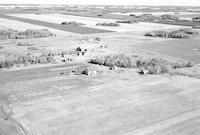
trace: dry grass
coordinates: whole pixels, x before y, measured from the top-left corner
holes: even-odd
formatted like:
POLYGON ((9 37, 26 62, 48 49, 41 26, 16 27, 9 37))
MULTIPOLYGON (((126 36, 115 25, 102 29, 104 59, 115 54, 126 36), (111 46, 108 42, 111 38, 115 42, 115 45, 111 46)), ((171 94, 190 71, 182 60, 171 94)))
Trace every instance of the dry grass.
POLYGON ((139 68, 147 70, 149 74, 154 74, 167 73, 171 71, 173 69, 186 67, 190 67, 193 65, 189 62, 179 62, 161 58, 157 57, 138 57, 127 55, 120 54, 118 55, 110 55, 98 57, 95 57, 89 60, 88 62, 93 64, 97 64, 111 67, 114 66, 125 68, 139 68))

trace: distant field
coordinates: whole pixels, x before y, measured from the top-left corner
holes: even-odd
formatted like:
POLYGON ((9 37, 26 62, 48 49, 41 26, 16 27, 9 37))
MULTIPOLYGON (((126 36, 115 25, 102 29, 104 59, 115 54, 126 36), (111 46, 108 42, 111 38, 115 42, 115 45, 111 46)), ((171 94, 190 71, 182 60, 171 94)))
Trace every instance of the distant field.
POLYGON ((57 35, 63 36, 70 35, 75 35, 75 33, 65 31, 56 29, 43 26, 32 24, 24 22, 13 20, 2 18, 0 18, 1 25, 0 26, 0 30, 6 30, 10 28, 10 29, 14 29, 20 31, 25 31, 27 29, 47 29, 51 31, 53 33, 57 35))
POLYGON ((15 17, 6 15, 0 14, 0 18, 4 18, 6 19, 18 21, 27 23, 31 24, 38 25, 46 27, 55 29, 64 31, 71 32, 79 34, 87 34, 96 33, 100 33, 113 32, 111 31, 98 29, 90 28, 83 27, 71 26, 65 26, 58 24, 42 21, 30 19, 24 18, 15 17))
POLYGON ((90 17, 77 16, 71 15, 53 14, 40 14, 42 15, 29 14, 23 15, 25 14, 9 14, 9 16, 17 17, 22 18, 34 20, 41 21, 45 20, 46 22, 51 23, 59 24, 63 21, 74 21, 86 24, 84 27, 92 28, 96 29, 100 29, 109 31, 124 32, 135 32, 142 33, 146 31, 159 30, 172 29, 176 29, 184 27, 185 26, 177 26, 161 24, 149 23, 143 22, 132 24, 120 24, 120 27, 112 27, 100 26, 96 26, 97 23, 109 22, 116 22, 116 20, 114 19, 106 19, 90 17))
POLYGON ((151 14, 156 16, 160 16, 164 14, 170 14, 178 16, 189 16, 200 15, 200 13, 194 12, 179 12, 179 14, 175 14, 175 12, 131 12, 123 13, 115 12, 117 13, 112 13, 110 14, 123 15, 129 16, 131 14, 139 15, 144 14, 151 14))
POLYGON ((182 40, 173 40, 156 42, 144 43, 146 42, 142 43, 136 45, 137 48, 143 49, 164 54, 175 57, 181 58, 187 60, 196 62, 200 63, 200 51, 197 51, 198 47, 199 49, 200 47, 199 43, 200 41, 199 39, 190 39, 184 40, 184 39, 182 40))
MULTIPOLYGON (((129 50, 134 50, 134 48, 140 49, 142 50, 146 50, 150 52, 156 52, 156 53, 165 55, 186 60, 195 62, 200 63, 200 51, 197 50, 200 49, 200 43, 199 45, 200 39, 196 38, 197 39, 190 38, 192 39, 181 39, 163 40, 158 40, 146 41, 134 43, 129 47, 129 50)), ((125 40, 124 42, 124 46, 126 46, 126 42, 132 42, 134 41, 124 39, 125 40)), ((114 42, 119 42, 118 40, 114 42)), ((122 39, 120 39, 120 40, 124 40, 122 39)), ((127 46, 128 48, 128 45, 127 46)))
MULTIPOLYGON (((198 25, 199 27, 200 23, 198 22, 191 22, 193 21, 189 22, 166 22, 160 21, 158 22, 154 22, 152 23, 163 24, 171 25, 182 26, 189 26, 187 27, 191 26, 189 27, 196 25, 198 25)), ((186 19, 188 19, 187 17, 186 19)))

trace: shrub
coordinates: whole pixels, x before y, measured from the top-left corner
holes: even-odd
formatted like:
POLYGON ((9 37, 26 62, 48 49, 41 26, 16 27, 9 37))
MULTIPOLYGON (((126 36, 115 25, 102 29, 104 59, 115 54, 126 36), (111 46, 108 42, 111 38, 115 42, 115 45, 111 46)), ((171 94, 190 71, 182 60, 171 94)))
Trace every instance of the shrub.
POLYGON ((169 38, 188 38, 191 37, 187 34, 181 31, 173 31, 169 33, 169 38))
POLYGON ((97 23, 96 26, 109 26, 114 27, 121 26, 119 24, 115 23, 97 23))
POLYGON ((146 33, 145 32, 145 36, 156 37, 168 38, 168 35, 169 33, 165 31, 155 31, 146 33))
POLYGON ((187 67, 191 67, 192 65, 191 63, 187 62, 180 62, 172 61, 170 60, 157 57, 145 58, 147 57, 141 57, 127 56, 122 54, 118 54, 116 55, 111 55, 103 56, 99 57, 99 56, 93 58, 88 61, 89 63, 102 65, 111 67, 115 66, 125 68, 140 68, 148 71, 149 74, 154 74, 167 73, 171 71, 173 69, 187 67))
POLYGON ((192 35, 198 35, 200 33, 197 31, 193 30, 189 28, 183 28, 178 31, 180 31, 187 34, 192 35))
POLYGON ((23 39, 32 38, 36 38, 47 37, 55 35, 53 34, 47 29, 28 29, 25 31, 16 31, 12 30, 6 31, 7 34, 9 39, 23 39))
POLYGON ((71 21, 69 22, 62 22, 61 25, 65 25, 78 26, 84 25, 86 24, 75 22, 76 21, 71 21))
POLYGON ((178 17, 170 14, 163 14, 165 15, 161 15, 161 19, 164 20, 171 20, 178 21, 180 19, 178 17))
POLYGON ((148 32, 144 34, 144 36, 155 37, 170 38, 190 38, 188 37, 193 36, 198 34, 200 33, 191 29, 180 29, 178 30, 169 32, 163 31, 158 31, 148 32))
POLYGON ((137 16, 135 14, 131 14, 128 16, 135 17, 137 16))
POLYGON ((95 37, 95 39, 93 40, 97 41, 101 41, 100 37, 95 37))
POLYGON ((145 68, 143 69, 148 70, 149 75, 150 74, 154 74, 165 73, 169 72, 172 68, 171 62, 168 61, 168 60, 160 58, 156 58, 154 57, 152 58, 141 58, 137 60, 137 67, 140 68, 145 68))
POLYGON ((40 64, 52 62, 54 61, 53 57, 48 55, 49 54, 43 54, 38 56, 28 55, 13 55, 7 56, 3 59, 0 60, 0 68, 8 68, 14 66, 16 64, 25 64, 29 63, 31 64, 35 64, 39 63, 40 64))
POLYGON ((110 67, 114 66, 127 68, 131 68, 136 67, 136 61, 131 57, 133 56, 126 56, 122 54, 120 55, 110 55, 106 56, 96 57, 92 59, 90 59, 89 63, 97 64, 102 65, 108 66, 110 67))
POLYGON ((16 45, 18 46, 34 46, 34 44, 26 43, 21 42, 16 45))
POLYGON ((138 23, 138 21, 134 20, 119 20, 121 21, 116 21, 116 23, 126 23, 130 24, 134 23, 138 23))
POLYGON ((155 17, 151 14, 142 14, 138 16, 136 17, 138 18, 140 18, 147 19, 155 17))

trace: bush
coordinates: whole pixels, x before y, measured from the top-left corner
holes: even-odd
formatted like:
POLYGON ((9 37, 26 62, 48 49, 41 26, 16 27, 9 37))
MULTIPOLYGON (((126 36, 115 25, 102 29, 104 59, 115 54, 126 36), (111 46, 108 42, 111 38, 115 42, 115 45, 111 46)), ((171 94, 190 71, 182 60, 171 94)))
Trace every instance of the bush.
POLYGON ((144 34, 144 36, 155 37, 170 38, 190 38, 188 37, 193 36, 198 34, 200 33, 191 29, 180 29, 178 30, 169 32, 163 31, 158 31, 148 32, 144 34))
POLYGON ((115 23, 97 23, 96 26, 109 26, 114 27, 121 26, 119 24, 115 23))
POLYGON ((7 35, 7 38, 10 39, 23 39, 32 38, 36 38, 47 37, 55 35, 53 34, 47 29, 28 29, 25 31, 18 31, 10 30, 6 31, 4 35, 7 35))
POLYGON ((181 31, 174 31, 170 32, 168 37, 171 38, 187 38, 191 37, 187 34, 181 31))
POLYGON ((26 43, 21 42, 16 45, 18 46, 34 46, 34 44, 26 43))
POLYGON ((137 18, 141 18, 146 19, 153 18, 155 17, 151 14, 142 14, 138 16, 137 17, 137 18))
POLYGON ((137 16, 135 14, 131 14, 128 16, 135 17, 137 16))
POLYGON ((171 20, 178 21, 180 19, 178 17, 170 14, 164 14, 166 15, 161 15, 161 19, 164 20, 171 20))
POLYGON ((169 72, 172 68, 172 63, 165 59, 157 58, 152 57, 154 58, 141 58, 137 60, 137 66, 138 68, 142 68, 149 71, 147 72, 150 74, 156 74, 165 73, 169 72))
POLYGON ((126 23, 130 24, 134 23, 138 23, 138 21, 134 20, 119 20, 121 21, 116 21, 116 23, 126 23))
POLYGON ((156 37, 168 38, 169 33, 165 31, 155 31, 151 32, 145 33, 145 36, 156 37))
POLYGON ((49 54, 43 54, 38 56, 28 55, 14 55, 6 56, 6 58, 0 60, 0 68, 8 68, 14 66, 16 64, 28 64, 26 63, 34 64, 38 64, 36 63, 42 64, 52 62, 54 61, 53 57, 48 55, 49 54))
POLYGON ((99 57, 96 57, 90 60, 89 63, 97 64, 102 65, 108 66, 110 67, 114 66, 127 68, 131 68, 136 67, 136 62, 132 57, 134 56, 126 56, 122 54, 120 55, 111 55, 99 57))
POLYGON ((193 65, 189 62, 180 62, 172 61, 170 60, 157 57, 145 58, 147 57, 142 57, 126 56, 122 54, 118 54, 120 55, 110 55, 98 57, 95 57, 89 60, 88 62, 93 64, 97 64, 111 67, 115 66, 125 68, 140 68, 148 71, 149 74, 154 74, 167 73, 171 71, 172 69, 188 67, 190 67, 193 65))
POLYGON ((178 31, 180 31, 187 34, 192 35, 198 35, 200 33, 197 31, 193 30, 189 28, 183 28, 178 31))
POLYGON ((95 37, 95 39, 93 40, 97 41, 101 41, 100 37, 95 37))
POLYGON ((78 26, 84 25, 86 24, 75 22, 76 21, 71 21, 69 22, 62 22, 61 25, 65 25, 78 26))

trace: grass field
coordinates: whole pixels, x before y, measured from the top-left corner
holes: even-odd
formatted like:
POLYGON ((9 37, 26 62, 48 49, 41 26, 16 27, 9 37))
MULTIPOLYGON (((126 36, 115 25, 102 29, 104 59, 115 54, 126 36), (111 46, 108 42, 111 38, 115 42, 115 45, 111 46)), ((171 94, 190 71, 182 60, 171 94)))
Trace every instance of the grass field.
POLYGON ((25 31, 27 29, 47 29, 51 31, 53 33, 61 36, 64 35, 62 36, 71 35, 75 35, 75 33, 72 33, 67 31, 59 30, 54 28, 50 28, 46 26, 43 26, 35 24, 31 24, 27 22, 18 21, 16 20, 12 20, 4 18, 0 18, 1 23, 0 28, 0 30, 6 30, 10 28, 13 29, 20 31, 25 31))
POLYGON ((1 14, 0 13, 0 17, 3 18, 10 20, 13 20, 27 23, 37 25, 46 27, 60 30, 64 31, 71 32, 79 34, 84 34, 99 33, 112 32, 110 31, 105 30, 90 28, 81 27, 73 26, 65 26, 58 24, 42 21, 30 19, 21 18, 10 16, 5 15, 1 14))
POLYGON ((135 47, 141 49, 147 50, 159 53, 168 55, 174 57, 181 58, 186 60, 193 61, 199 63, 200 61, 199 56, 200 58, 200 52, 195 50, 196 49, 200 48, 199 43, 199 39, 190 39, 186 40, 182 39, 184 40, 172 40, 161 42, 163 41, 155 42, 145 43, 140 43, 134 46, 135 47))
MULTIPOLYGON (((11 121, 11 118, 18 122, 24 130, 24 133, 36 135, 45 134, 45 135, 66 134, 71 135, 75 133, 77 135, 95 135, 93 134, 115 135, 119 132, 121 135, 130 134, 138 135, 145 134, 156 134, 160 135, 175 134, 187 135, 191 132, 197 135, 200 131, 199 124, 200 109, 199 111, 199 96, 200 80, 177 76, 150 76, 140 77, 137 73, 130 71, 125 71, 120 73, 116 73, 108 71, 103 71, 108 73, 106 76, 101 74, 95 77, 79 76, 68 76, 67 73, 62 75, 59 73, 66 72, 68 67, 77 65, 63 66, 54 66, 46 68, 31 69, 4 73, 0 73, 0 96, 1 103, 8 114, 6 120, 1 121, 1 124, 11 121), (54 69, 62 69, 60 70, 52 70, 54 69)), ((13 121, 5 127, 0 126, 0 130, 7 134, 12 132, 17 133, 13 127, 14 123, 13 121)))
POLYGON ((153 52, 164 55, 177 58, 184 59, 189 61, 193 61, 197 63, 199 63, 200 61, 199 59, 200 55, 200 51, 198 51, 198 48, 200 48, 199 44, 200 40, 199 41, 199 36, 195 38, 187 39, 166 39, 154 38, 150 38, 146 37, 138 36, 132 33, 127 34, 109 35, 107 35, 104 39, 105 44, 107 44, 109 48, 112 48, 118 50, 122 50, 120 51, 125 52, 131 51, 133 52, 137 50, 138 49, 144 51, 146 51, 151 54, 153 52))

